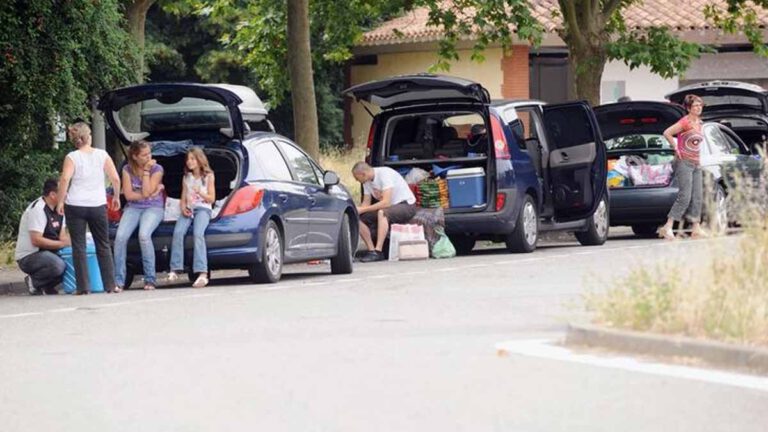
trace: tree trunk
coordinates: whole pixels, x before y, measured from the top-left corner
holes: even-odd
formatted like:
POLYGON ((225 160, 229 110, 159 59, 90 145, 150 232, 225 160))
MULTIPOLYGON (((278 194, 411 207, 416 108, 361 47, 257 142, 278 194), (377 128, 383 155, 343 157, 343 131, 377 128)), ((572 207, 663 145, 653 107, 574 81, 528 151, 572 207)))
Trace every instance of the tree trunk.
POLYGON ((288 0, 288 21, 287 30, 288 42, 287 47, 294 119, 294 125, 296 142, 309 154, 314 158, 319 158, 319 139, 318 122, 310 47, 310 29, 308 0, 288 0))
POLYGON ((136 83, 144 83, 144 68, 145 28, 146 16, 149 9, 157 0, 135 0, 126 2, 125 16, 128 26, 128 30, 136 44, 139 50, 139 56, 136 74, 136 83))
POLYGON ((569 46, 569 65, 573 75, 576 98, 579 100, 587 100, 592 106, 596 106, 600 104, 601 81, 605 65, 607 61, 607 57, 602 47, 578 46, 569 46))

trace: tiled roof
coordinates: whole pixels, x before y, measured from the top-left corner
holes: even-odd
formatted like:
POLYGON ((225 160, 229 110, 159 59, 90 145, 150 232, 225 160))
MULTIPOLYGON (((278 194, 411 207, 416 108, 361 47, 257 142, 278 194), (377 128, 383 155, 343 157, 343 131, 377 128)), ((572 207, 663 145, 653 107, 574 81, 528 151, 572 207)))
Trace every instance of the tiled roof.
MULTIPOLYGON (((664 26, 674 30, 704 30, 713 28, 713 24, 705 19, 703 11, 706 5, 713 3, 713 0, 644 0, 627 8, 624 13, 626 24, 633 29, 639 29, 664 26)), ((418 8, 400 17, 393 19, 366 33, 359 46, 435 41, 441 37, 442 31, 440 27, 428 26, 428 8, 418 8)), ((559 13, 558 0, 531 0, 533 14, 547 31, 551 33, 561 26, 561 17, 552 15, 555 10, 559 13)), ((760 22, 768 25, 768 11, 760 9, 758 15, 760 22)), ((714 0, 722 8, 725 4, 725 0, 714 0)))

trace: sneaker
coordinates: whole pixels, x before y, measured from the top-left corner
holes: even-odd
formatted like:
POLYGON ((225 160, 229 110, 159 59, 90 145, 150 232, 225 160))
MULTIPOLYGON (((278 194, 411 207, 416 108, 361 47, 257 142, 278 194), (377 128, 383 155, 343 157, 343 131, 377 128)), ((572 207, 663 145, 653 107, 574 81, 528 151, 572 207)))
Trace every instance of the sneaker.
POLYGON ((25 276, 24 281, 26 286, 28 290, 29 295, 43 295, 45 291, 39 290, 33 286, 31 279, 29 276, 25 276))
POLYGON ((383 261, 385 258, 382 252, 376 251, 370 251, 370 252, 361 258, 360 261, 364 263, 383 261))
POLYGON ((175 271, 171 271, 168 273, 167 280, 169 282, 175 282, 177 281, 179 277, 177 273, 175 271))
POLYGON ((193 284, 194 289, 195 288, 200 288, 204 287, 208 284, 209 280, 205 274, 201 273, 193 284))

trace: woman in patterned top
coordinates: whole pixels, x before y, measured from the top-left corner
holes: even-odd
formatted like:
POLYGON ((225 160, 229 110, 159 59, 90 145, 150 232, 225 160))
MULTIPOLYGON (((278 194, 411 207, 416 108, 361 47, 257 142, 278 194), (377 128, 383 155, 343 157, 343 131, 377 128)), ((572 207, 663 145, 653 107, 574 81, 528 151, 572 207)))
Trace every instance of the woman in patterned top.
POLYGON ((215 178, 206 156, 200 147, 192 147, 187 153, 185 175, 182 182, 182 191, 180 203, 181 209, 181 215, 176 223, 173 235, 170 266, 171 270, 168 277, 169 281, 176 281, 179 273, 184 269, 184 239, 190 225, 193 225, 194 247, 192 269, 198 276, 192 287, 201 288, 208 284, 207 250, 204 235, 211 218, 212 210, 212 205, 215 201, 215 178))
POLYGON ((667 222, 659 231, 660 237, 669 240, 674 240, 673 226, 675 221, 682 221, 684 217, 692 223, 692 238, 706 237, 705 233, 701 228, 700 221, 703 199, 703 183, 699 157, 700 153, 700 146, 703 141, 701 113, 704 105, 702 99, 695 95, 690 94, 685 97, 683 102, 688 114, 664 131, 664 136, 675 150, 676 157, 675 170, 679 190, 677 198, 669 213, 667 222), (678 136, 676 143, 674 136, 678 136))

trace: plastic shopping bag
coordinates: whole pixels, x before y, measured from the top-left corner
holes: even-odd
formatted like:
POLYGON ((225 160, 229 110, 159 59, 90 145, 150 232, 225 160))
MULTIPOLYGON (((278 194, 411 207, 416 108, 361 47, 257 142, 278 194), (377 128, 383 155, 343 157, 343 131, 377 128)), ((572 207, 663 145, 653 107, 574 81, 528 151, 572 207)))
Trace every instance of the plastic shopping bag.
POLYGON ((421 225, 413 224, 394 224, 390 226, 389 249, 389 261, 399 261, 399 241, 416 240, 425 240, 424 230, 421 225))
POLYGON ((443 227, 438 227, 434 230, 439 234, 439 239, 432 248, 432 256, 435 258, 451 258, 456 256, 456 252, 455 248, 452 244, 442 228, 443 227))

